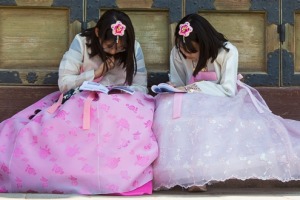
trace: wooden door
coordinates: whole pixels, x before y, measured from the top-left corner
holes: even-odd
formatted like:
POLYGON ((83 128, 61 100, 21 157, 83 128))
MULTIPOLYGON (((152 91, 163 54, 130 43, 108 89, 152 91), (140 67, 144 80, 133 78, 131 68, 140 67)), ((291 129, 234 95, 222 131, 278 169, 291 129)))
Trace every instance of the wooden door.
POLYGON ((281 23, 282 40, 281 47, 281 53, 282 63, 281 68, 282 86, 300 86, 300 1, 282 0, 281 3, 281 8, 282 6, 281 12, 282 16, 281 23))
POLYGON ((59 0, 6 0, 0 2, 0 114, 0 121, 1 121, 11 116, 20 110, 30 105, 39 99, 52 92, 57 90, 58 69, 59 63, 64 53, 68 48, 70 42, 76 33, 80 31, 81 25, 83 8, 82 0, 65 1, 59 0))
POLYGON ((161 82, 165 82, 168 80, 169 56, 171 48, 172 48, 173 34, 176 23, 181 19, 183 8, 182 9, 183 1, 181 0, 146 0, 142 1, 138 0, 104 0, 100 1, 96 0, 88 0, 87 3, 86 22, 88 27, 92 25, 97 21, 99 16, 109 8, 117 8, 128 14, 132 21, 135 29, 136 38, 140 43, 144 54, 146 66, 148 71, 148 86, 161 82))
POLYGON ((192 13, 196 12, 208 19, 218 31, 222 32, 239 50, 239 71, 243 74, 245 82, 253 86, 280 86, 280 76, 279 72, 280 66, 280 46, 279 37, 277 30, 279 23, 279 0, 269 0, 267 1, 255 0, 186 0, 186 14, 192 13))
POLYGON ((122 10, 130 16, 134 25, 137 39, 141 44, 143 50, 148 71, 148 86, 168 80, 169 54, 174 43, 173 38, 175 26, 180 19, 187 14, 194 12, 204 16, 238 48, 240 56, 239 65, 239 70, 244 76, 244 81, 252 86, 260 86, 272 88, 279 88, 283 86, 300 86, 299 76, 300 66, 300 37, 298 33, 300 29, 300 3, 296 0, 161 0, 71 0, 1 0, 0 6, 0 122, 48 94, 58 90, 57 83, 59 63, 64 53, 68 48, 75 35, 83 29, 94 26, 101 14, 110 8, 117 8, 122 10))

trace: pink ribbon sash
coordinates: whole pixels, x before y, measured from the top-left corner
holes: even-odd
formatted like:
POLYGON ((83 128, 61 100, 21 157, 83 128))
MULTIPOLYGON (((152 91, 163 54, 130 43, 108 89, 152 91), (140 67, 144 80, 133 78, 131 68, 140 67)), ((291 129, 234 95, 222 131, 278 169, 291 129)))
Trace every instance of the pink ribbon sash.
POLYGON ((62 93, 57 101, 58 102, 56 102, 50 106, 47 110, 47 112, 51 114, 55 112, 60 105, 62 104, 63 96, 65 94, 62 93))
POLYGON ((97 94, 96 92, 90 92, 89 96, 87 98, 84 102, 83 115, 83 129, 87 130, 88 129, 90 128, 90 115, 91 103, 95 98, 97 94))
MULTIPOLYGON (((191 84, 197 81, 202 80, 210 81, 214 81, 218 79, 215 71, 208 71, 204 72, 200 71, 196 76, 195 78, 193 75, 189 81, 189 84, 191 84)), ((173 119, 180 118, 181 115, 182 101, 184 93, 175 93, 173 99, 173 119)))
POLYGON ((247 85, 241 81, 239 80, 243 78, 244 77, 240 74, 238 74, 238 76, 237 85, 240 86, 240 87, 245 89, 248 93, 251 99, 251 100, 258 111, 260 113, 264 113, 264 111, 271 112, 273 112, 268 108, 269 107, 265 105, 255 97, 247 85))
MULTIPOLYGON (((269 112, 273 112, 268 108, 268 106, 263 103, 254 95, 249 86, 248 86, 244 83, 241 81, 240 80, 244 77, 240 74, 238 74, 237 81, 237 85, 246 90, 250 97, 252 102, 258 111, 260 113, 264 113, 265 111, 269 112)), ((175 93, 173 98, 173 119, 181 118, 180 117, 181 115, 182 101, 184 93, 175 93)), ((194 83, 195 81, 196 80, 200 80, 197 78, 202 77, 203 79, 203 75, 198 76, 198 74, 194 79, 193 75, 189 83, 194 83)), ((216 76, 215 72, 212 73, 206 74, 212 78, 214 77, 213 73, 215 74, 216 76)), ((199 72, 202 73, 209 73, 207 72, 199 72)))
POLYGON ((189 81, 189 84, 191 84, 197 81, 205 80, 206 81, 214 81, 218 80, 217 76, 215 71, 208 71, 204 72, 200 71, 196 76, 195 78, 193 75, 189 81))
POLYGON ((182 101, 184 93, 175 93, 173 99, 173 119, 180 118, 181 115, 182 101))

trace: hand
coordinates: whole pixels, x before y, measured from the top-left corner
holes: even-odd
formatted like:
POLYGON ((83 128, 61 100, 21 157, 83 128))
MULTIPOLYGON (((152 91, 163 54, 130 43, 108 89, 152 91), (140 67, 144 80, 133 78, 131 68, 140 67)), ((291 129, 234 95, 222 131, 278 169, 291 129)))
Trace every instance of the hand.
POLYGON ((194 83, 189 85, 183 86, 184 90, 190 93, 202 92, 201 91, 201 89, 194 83))
POLYGON ((106 62, 101 64, 98 69, 95 69, 95 78, 98 78, 105 75, 107 72, 115 67, 115 59, 113 57, 109 57, 106 61, 106 62), (107 70, 106 68, 107 66, 107 70))
POLYGON ((176 87, 176 89, 180 89, 179 90, 187 92, 186 88, 183 86, 179 86, 181 87, 176 87))
POLYGON ((114 68, 115 66, 115 58, 114 57, 110 57, 106 60, 107 68, 108 66, 108 71, 114 68))
POLYGON ((175 87, 177 86, 173 83, 169 81, 169 82, 166 83, 170 85, 174 87, 175 87))

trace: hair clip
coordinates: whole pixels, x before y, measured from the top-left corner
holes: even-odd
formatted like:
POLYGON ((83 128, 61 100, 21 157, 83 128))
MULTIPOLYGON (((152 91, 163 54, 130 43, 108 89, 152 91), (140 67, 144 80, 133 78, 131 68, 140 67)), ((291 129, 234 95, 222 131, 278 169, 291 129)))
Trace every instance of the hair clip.
POLYGON ((193 29, 190 24, 189 22, 185 22, 184 24, 180 24, 179 32, 180 33, 178 34, 183 36, 183 41, 185 44, 185 37, 188 37, 189 35, 193 30, 193 29))
POLYGON ((117 36, 117 40, 116 42, 117 44, 119 40, 119 36, 123 36, 126 29, 126 25, 125 25, 120 21, 116 21, 116 23, 111 25, 112 30, 112 34, 115 36, 117 36))

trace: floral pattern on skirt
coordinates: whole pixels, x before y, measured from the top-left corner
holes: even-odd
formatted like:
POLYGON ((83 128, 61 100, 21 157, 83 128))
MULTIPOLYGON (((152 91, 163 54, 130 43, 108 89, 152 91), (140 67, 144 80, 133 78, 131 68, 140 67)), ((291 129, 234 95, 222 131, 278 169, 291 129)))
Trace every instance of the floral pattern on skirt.
POLYGON ((60 92, 54 92, 8 119, 0 123, 0 192, 76 193, 83 194, 127 194, 137 195, 152 192, 151 182, 153 178, 152 163, 157 158, 158 148, 157 143, 151 128, 153 119, 154 105, 154 97, 137 92, 133 95, 125 94, 116 94, 108 95, 97 92, 95 99, 91 102, 89 110, 90 118, 90 129, 83 129, 84 103, 91 92, 84 91, 74 95, 52 114, 46 111, 59 97, 60 92), (42 109, 31 120, 27 117, 33 114, 36 109, 42 109))

